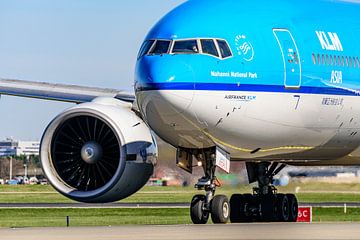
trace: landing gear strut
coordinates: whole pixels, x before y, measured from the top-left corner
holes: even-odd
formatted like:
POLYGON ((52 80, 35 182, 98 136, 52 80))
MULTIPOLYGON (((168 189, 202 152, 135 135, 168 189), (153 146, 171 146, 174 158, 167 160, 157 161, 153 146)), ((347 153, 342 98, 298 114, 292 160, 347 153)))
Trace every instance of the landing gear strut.
POLYGON ((213 223, 228 223, 230 216, 230 206, 229 201, 227 197, 223 195, 219 195, 215 196, 215 192, 216 188, 220 185, 215 175, 216 165, 215 163, 216 161, 215 149, 211 148, 203 151, 197 154, 197 158, 201 161, 203 168, 204 168, 205 176, 201 178, 195 186, 199 190, 205 190, 206 195, 198 195, 194 196, 191 202, 190 213, 193 224, 206 224, 208 221, 210 215, 213 223))
POLYGON ((190 213, 193 224, 206 224, 211 216, 213 223, 223 224, 228 222, 229 220, 234 223, 247 222, 270 222, 274 221, 287 222, 296 222, 298 215, 298 202, 296 196, 292 194, 283 194, 277 193, 277 189, 273 186, 273 178, 287 165, 283 164, 266 162, 256 163, 246 163, 250 183, 258 182, 258 187, 253 189, 253 194, 233 194, 229 202, 227 197, 223 195, 215 195, 216 188, 220 185, 215 175, 216 165, 216 148, 209 148, 200 150, 178 149, 178 153, 177 158, 179 166, 190 173, 192 172, 192 160, 194 155, 204 169, 205 176, 201 178, 195 186, 198 190, 205 190, 205 195, 198 195, 194 196, 191 202, 190 213))
POLYGON ((250 182, 258 181, 258 187, 254 188, 253 194, 234 194, 230 200, 231 212, 230 219, 233 223, 258 221, 267 222, 275 221, 286 222, 296 222, 298 214, 298 202, 294 194, 281 194, 277 193, 277 189, 272 185, 274 176, 280 172, 285 166, 285 164, 272 163, 264 162, 262 163, 253 163, 247 164, 248 173, 250 182))

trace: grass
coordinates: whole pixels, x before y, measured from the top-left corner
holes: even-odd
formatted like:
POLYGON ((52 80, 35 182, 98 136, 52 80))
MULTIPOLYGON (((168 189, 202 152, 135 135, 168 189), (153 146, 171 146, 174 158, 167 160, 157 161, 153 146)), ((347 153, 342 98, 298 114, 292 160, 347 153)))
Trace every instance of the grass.
POLYGON ((343 208, 313 208, 313 221, 316 222, 359 222, 360 220, 360 208, 349 208, 347 209, 347 213, 345 214, 343 208))
POLYGON ((0 194, 4 193, 4 192, 9 193, 13 193, 30 192, 39 193, 54 192, 55 194, 55 191, 53 187, 49 185, 0 185, 0 194))
MULTIPOLYGON (((360 184, 338 184, 316 183, 293 183, 288 186, 279 188, 279 192, 287 192, 294 193, 296 188, 299 190, 297 196, 300 202, 360 202, 360 184)), ((0 203, 68 203, 73 201, 56 192, 50 185, 41 186, 43 185, 27 186, 22 185, 16 186, 0 185, 0 203)), ((122 202, 130 203, 169 202, 190 202, 193 196, 193 195, 201 193, 192 187, 145 187, 142 190, 126 199, 122 200, 122 202)), ((233 187, 226 186, 218 189, 217 194, 223 194, 230 196, 234 193, 240 193, 251 192, 252 190, 251 186, 240 186, 235 188, 233 187)))
POLYGON ((342 193, 298 193, 300 194, 296 194, 299 201, 300 202, 304 203, 309 202, 314 203, 325 202, 342 203, 346 202, 353 203, 360 202, 360 194, 342 193))
MULTIPOLYGON (((128 225, 143 224, 147 225, 154 224, 159 225, 182 224, 191 224, 188 209, 179 208, 163 209, 149 209, 131 208, 111 209, 107 208, 101 209, 63 209, 54 208, 50 209, 0 209, 0 227, 14 227, 18 228, 25 227, 66 227, 66 217, 70 216, 70 226, 105 226, 128 225)), ((356 222, 360 221, 360 208, 348 208, 346 215, 341 208, 313 208, 313 222, 356 222)))
POLYGON ((70 216, 70 226, 104 226, 123 225, 146 224, 168 225, 171 224, 187 224, 191 223, 188 209, 106 209, 59 209, 56 208, 52 209, 0 209, 0 217, 3 221, 0 221, 0 227, 14 227, 18 228, 23 227, 59 227, 66 226, 66 217, 70 216))

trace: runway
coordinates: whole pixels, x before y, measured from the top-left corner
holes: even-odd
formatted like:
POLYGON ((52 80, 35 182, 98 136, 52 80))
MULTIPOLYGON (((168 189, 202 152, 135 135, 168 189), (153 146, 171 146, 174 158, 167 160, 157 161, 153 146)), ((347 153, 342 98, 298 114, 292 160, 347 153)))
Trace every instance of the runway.
MULTIPOLYGON (((0 209, 9 209, 14 208, 18 209, 25 208, 32 208, 36 209, 37 208, 41 209, 48 208, 189 208, 191 203, 129 203, 115 202, 117 203, 97 204, 73 203, 0 203, 0 209)), ((360 208, 360 203, 348 202, 339 203, 329 202, 314 203, 308 202, 310 203, 299 203, 300 206, 323 207, 344 207, 345 203, 347 207, 360 208)))
POLYGON ((187 208, 191 205, 188 203, 124 203, 119 202, 115 203, 97 204, 75 203, 0 203, 0 209, 6 209, 17 208, 15 209, 24 208, 42 208, 40 209, 49 208, 187 208))
POLYGON ((302 224, 294 223, 288 224, 273 223, 269 224, 239 224, 217 225, 205 225, 201 226, 189 225, 155 226, 131 226, 109 227, 90 227, 68 228, 46 228, 0 229, 0 233, 1 239, 12 240, 46 240, 50 239, 54 240, 67 239, 76 240, 80 239, 93 240, 120 240, 124 239, 161 240, 210 240, 261 239, 272 239, 276 240, 291 239, 313 239, 317 240, 324 239, 359 239, 360 233, 360 224, 356 223, 322 224, 302 224))

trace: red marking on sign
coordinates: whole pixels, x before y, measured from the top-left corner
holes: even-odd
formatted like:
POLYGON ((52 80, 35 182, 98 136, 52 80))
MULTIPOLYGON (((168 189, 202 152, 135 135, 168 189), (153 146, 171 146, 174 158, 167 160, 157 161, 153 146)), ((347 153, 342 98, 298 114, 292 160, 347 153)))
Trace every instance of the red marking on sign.
POLYGON ((312 221, 312 207, 299 207, 298 210, 298 217, 297 222, 304 222, 311 223, 312 221))

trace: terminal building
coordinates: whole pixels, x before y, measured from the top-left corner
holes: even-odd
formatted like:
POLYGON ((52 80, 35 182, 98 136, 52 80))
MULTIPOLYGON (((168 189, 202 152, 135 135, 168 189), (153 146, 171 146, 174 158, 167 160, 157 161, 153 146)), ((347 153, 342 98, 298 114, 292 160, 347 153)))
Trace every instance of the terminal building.
POLYGON ((0 157, 21 156, 38 156, 39 154, 40 142, 36 141, 19 141, 11 139, 5 139, 7 140, 0 141, 0 157))

